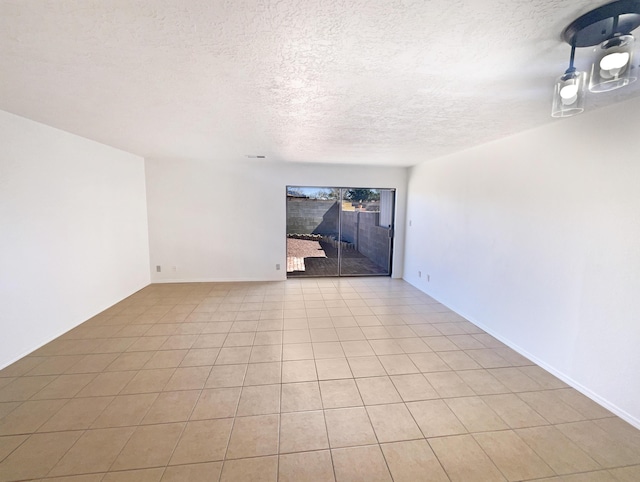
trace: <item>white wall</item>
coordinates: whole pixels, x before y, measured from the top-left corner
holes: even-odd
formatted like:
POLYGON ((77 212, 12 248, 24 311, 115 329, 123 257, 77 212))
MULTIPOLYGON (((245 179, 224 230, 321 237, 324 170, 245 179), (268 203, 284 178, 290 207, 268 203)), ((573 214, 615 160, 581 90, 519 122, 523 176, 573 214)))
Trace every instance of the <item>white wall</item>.
MULTIPOLYGON (((331 165, 319 165, 246 161, 235 163, 200 162, 184 160, 147 160, 146 165, 152 278, 153 282, 182 281, 218 281, 279 280, 286 278, 286 185, 373 187, 397 189, 397 223, 403 227, 406 192, 406 168, 392 168, 331 165), (162 273, 155 272, 156 265, 162 265, 162 273), (281 264, 281 271, 276 271, 275 264, 281 264)), ((403 229, 397 230, 393 262, 394 276, 400 277, 402 273, 403 229)))
POLYGON ((143 158, 4 112, 0 111, 0 367, 5 366, 150 283, 144 169, 143 158))
POLYGON ((639 99, 566 120, 415 167, 410 174, 407 215, 407 241, 405 255, 405 279, 517 349, 640 427, 640 198, 639 123, 637 119, 639 99))

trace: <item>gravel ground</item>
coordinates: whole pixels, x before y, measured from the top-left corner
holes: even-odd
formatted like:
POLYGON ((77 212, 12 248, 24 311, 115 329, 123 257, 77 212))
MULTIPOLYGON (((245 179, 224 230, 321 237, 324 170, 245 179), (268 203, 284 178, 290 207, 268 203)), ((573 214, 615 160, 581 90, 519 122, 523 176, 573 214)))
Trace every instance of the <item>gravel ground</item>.
POLYGON ((300 258, 315 257, 323 258, 327 257, 319 242, 318 241, 304 240, 291 238, 287 238, 287 257, 296 257, 300 258))

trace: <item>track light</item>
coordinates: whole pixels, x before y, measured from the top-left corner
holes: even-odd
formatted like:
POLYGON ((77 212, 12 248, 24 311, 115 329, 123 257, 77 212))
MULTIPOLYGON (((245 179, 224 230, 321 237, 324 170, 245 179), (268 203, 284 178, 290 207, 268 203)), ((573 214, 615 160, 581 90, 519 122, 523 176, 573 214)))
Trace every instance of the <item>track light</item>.
POLYGON ((588 78, 589 91, 593 93, 607 92, 627 85, 636 80, 633 63, 634 38, 630 33, 640 25, 640 0, 620 0, 599 7, 581 16, 569 24, 562 33, 562 39, 572 47, 569 67, 556 83, 554 91, 552 110, 552 117, 566 117, 578 114, 584 110, 585 88, 587 77, 586 72, 578 72, 574 66, 575 48, 593 47, 593 60, 588 78))
POLYGON ((636 78, 631 76, 631 63, 633 56, 633 51, 634 39, 632 35, 621 35, 605 41, 594 49, 595 57, 594 61, 592 65, 589 86, 589 90, 595 93, 608 91, 623 87, 636 80, 636 78))
POLYGON ((552 117, 569 117, 583 112, 584 108, 586 73, 582 72, 578 72, 574 66, 575 46, 572 45, 569 67, 561 77, 557 81, 555 85, 552 109, 552 117))
POLYGON ((552 117, 569 117, 583 112, 584 108, 586 73, 568 69, 563 76, 559 78, 555 86, 552 111, 552 117))

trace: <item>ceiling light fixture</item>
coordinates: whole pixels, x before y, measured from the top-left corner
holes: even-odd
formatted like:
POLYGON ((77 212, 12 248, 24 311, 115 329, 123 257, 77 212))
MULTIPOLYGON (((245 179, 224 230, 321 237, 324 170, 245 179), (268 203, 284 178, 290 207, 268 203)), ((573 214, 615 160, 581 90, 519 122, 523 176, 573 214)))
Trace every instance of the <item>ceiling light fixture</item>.
POLYGON ((574 66, 575 45, 572 46, 569 68, 565 72, 556 82, 554 92, 552 110, 552 117, 569 117, 583 112, 584 106, 586 76, 586 72, 578 72, 574 66))
POLYGON ((571 46, 571 53, 569 67, 557 81, 555 86, 552 109, 552 117, 566 117, 578 114, 584 111, 585 88, 587 77, 586 72, 578 72, 574 66, 575 48, 593 47, 594 58, 589 75, 589 91, 595 93, 610 91, 627 85, 636 80, 632 70, 634 38, 630 33, 640 25, 640 0, 619 0, 594 9, 581 16, 569 24, 562 33, 562 39, 571 46))

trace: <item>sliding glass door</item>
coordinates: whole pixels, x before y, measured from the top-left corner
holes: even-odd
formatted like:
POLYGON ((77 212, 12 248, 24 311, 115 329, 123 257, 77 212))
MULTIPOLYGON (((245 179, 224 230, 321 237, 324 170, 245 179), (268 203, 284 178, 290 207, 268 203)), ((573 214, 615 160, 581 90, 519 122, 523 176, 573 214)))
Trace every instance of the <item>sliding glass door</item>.
POLYGON ((339 276, 339 266, 338 247, 335 240, 339 238, 340 222, 340 190, 316 187, 287 187, 287 276, 339 276))
POLYGON ((394 191, 387 189, 346 188, 341 190, 340 238, 341 240, 340 275, 390 275, 393 232, 394 191))
POLYGON ((305 276, 381 276, 390 275, 393 244, 393 224, 395 205, 395 189, 288 186, 287 191, 287 273, 288 277, 305 276))

